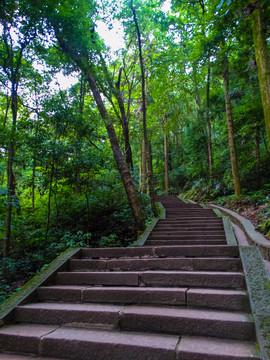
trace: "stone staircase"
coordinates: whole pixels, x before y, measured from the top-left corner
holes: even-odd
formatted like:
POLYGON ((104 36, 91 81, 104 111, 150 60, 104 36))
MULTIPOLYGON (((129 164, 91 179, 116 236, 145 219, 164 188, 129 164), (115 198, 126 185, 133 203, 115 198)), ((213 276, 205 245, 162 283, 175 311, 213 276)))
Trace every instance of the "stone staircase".
POLYGON ((34 357, 40 359, 113 360, 177 360, 260 359, 256 350, 255 327, 250 314, 250 307, 238 247, 227 245, 222 219, 216 216, 214 212, 195 205, 186 204, 173 196, 164 196, 157 199, 162 202, 166 210, 166 219, 159 220, 143 247, 94 249, 90 248, 82 248, 78 257, 70 259, 69 271, 59 271, 49 285, 38 287, 35 301, 19 305, 15 310, 14 321, 0 329, 0 359, 24 360, 34 357))

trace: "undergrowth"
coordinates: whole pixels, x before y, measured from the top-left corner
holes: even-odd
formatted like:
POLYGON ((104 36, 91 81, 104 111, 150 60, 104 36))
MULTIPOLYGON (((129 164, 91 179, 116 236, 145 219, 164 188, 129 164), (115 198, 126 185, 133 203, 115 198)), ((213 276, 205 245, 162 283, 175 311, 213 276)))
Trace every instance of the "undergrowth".
POLYGON ((262 189, 254 191, 248 191, 247 189, 243 189, 243 194, 239 197, 235 196, 231 191, 219 184, 217 184, 210 186, 206 181, 201 180, 189 186, 188 187, 185 192, 181 193, 181 197, 186 198, 201 203, 213 203, 232 210, 247 218, 253 223, 257 230, 263 233, 270 241, 270 184, 264 184, 262 189))

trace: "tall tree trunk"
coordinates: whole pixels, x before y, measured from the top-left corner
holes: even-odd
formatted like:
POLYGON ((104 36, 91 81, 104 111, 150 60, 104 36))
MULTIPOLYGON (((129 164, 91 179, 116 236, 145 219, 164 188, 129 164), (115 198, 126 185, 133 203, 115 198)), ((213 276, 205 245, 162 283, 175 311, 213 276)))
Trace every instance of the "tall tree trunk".
POLYGON ((153 176, 152 162, 151 151, 151 145, 148 138, 147 131, 147 114, 146 95, 145 76, 143 60, 142 51, 141 36, 135 9, 133 5, 133 0, 131 0, 130 6, 132 11, 136 29, 138 42, 140 64, 142 84, 142 98, 143 120, 143 130, 144 138, 146 153, 146 159, 148 168, 147 171, 149 191, 151 206, 154 216, 157 216, 158 214, 154 199, 153 176))
POLYGON ((91 90, 100 114, 104 122, 109 138, 114 157, 126 192, 128 200, 132 210, 136 225, 138 231, 143 231, 145 228, 145 219, 135 186, 134 185, 129 168, 121 152, 119 144, 111 118, 108 113, 103 101, 95 80, 90 69, 85 64, 84 60, 88 63, 88 59, 81 58, 73 47, 71 47, 61 35, 56 25, 55 29, 55 33, 60 45, 65 53, 69 55, 78 66, 85 72, 86 78, 91 90))
POLYGON ((180 136, 181 144, 182 160, 182 161, 184 165, 185 157, 185 153, 184 140, 183 133, 184 131, 183 126, 181 123, 180 130, 180 136))
POLYGON ((4 258, 9 256, 10 250, 11 225, 13 205, 16 187, 15 178, 13 170, 13 165, 15 154, 15 140, 17 121, 18 102, 17 91, 17 84, 13 83, 12 86, 11 104, 12 118, 12 128, 9 146, 8 152, 7 173, 7 204, 5 224, 5 235, 3 243, 3 256, 4 258))
POLYGON ((121 115, 121 123, 124 137, 126 161, 132 171, 133 171, 133 167, 132 152, 130 143, 129 132, 129 126, 128 119, 126 113, 124 102, 123 98, 120 91, 121 76, 122 72, 122 68, 120 68, 118 78, 116 85, 117 92, 115 93, 117 99, 121 115))
POLYGON ((142 210, 138 195, 133 182, 129 168, 121 152, 115 130, 111 120, 103 102, 102 98, 94 78, 90 70, 88 68, 87 73, 87 80, 94 97, 96 103, 99 111, 105 123, 106 129, 110 140, 111 146, 117 166, 119 170, 127 195, 134 217, 136 225, 138 231, 143 231, 145 227, 145 219, 142 210))
POLYGON ((43 256, 44 258, 46 257, 48 238, 48 234, 50 226, 51 205, 52 188, 52 184, 54 175, 54 161, 53 161, 51 169, 50 183, 49 188, 49 193, 47 209, 47 218, 45 236, 43 248, 43 256))
POLYGON ((145 194, 147 193, 147 169, 146 156, 146 152, 145 141, 143 138, 142 143, 142 193, 145 194))
POLYGON ((34 213, 35 211, 35 182, 36 166, 36 157, 34 153, 33 165, 32 178, 32 209, 34 213))
POLYGON ((213 163, 212 144, 212 135, 210 117, 210 67, 208 66, 207 82, 206 91, 206 119, 208 134, 208 153, 209 173, 210 181, 212 184, 214 174, 213 173, 213 163))
POLYGON ((6 95, 7 99, 5 114, 3 125, 3 128, 5 128, 7 121, 9 109, 10 104, 11 100, 11 98, 11 97, 7 95, 9 94, 6 95))
POLYGON ((231 103, 229 95, 229 75, 228 64, 226 64, 226 67, 223 76, 224 80, 225 96, 226 114, 227 118, 228 136, 229 140, 229 146, 231 163, 233 179, 234 185, 235 193, 236 197, 241 195, 241 187, 239 174, 238 167, 237 155, 234 137, 233 123, 232 112, 231 103))
MULTIPOLYGON (((168 152, 168 137, 164 128, 164 159, 165 177, 165 191, 167 195, 169 192, 169 169, 168 152)), ((166 123, 166 117, 164 120, 164 123, 166 123)))
POLYGON ((15 193, 15 177, 13 171, 14 149, 14 144, 12 140, 9 146, 8 154, 7 173, 7 188, 8 192, 7 197, 7 206, 6 210, 5 229, 5 235, 3 243, 3 256, 4 258, 9 257, 10 249, 11 226, 12 212, 13 208, 13 204, 15 193))
POLYGON ((268 141, 270 147, 270 62, 266 37, 265 25, 263 19, 261 4, 261 0, 251 1, 250 2, 253 9, 251 16, 253 36, 254 41, 255 53, 256 60, 258 71, 258 75, 264 115, 265 122, 268 141))
POLYGON ((256 157, 256 169, 257 175, 256 177, 257 181, 257 185, 258 189, 260 188, 261 184, 261 162, 260 143, 260 129, 258 124, 256 124, 254 130, 255 149, 256 157))
POLYGON ((147 156, 149 156, 149 158, 147 162, 148 164, 148 181, 149 195, 151 203, 151 208, 155 217, 159 216, 158 215, 158 212, 155 204, 154 197, 154 182, 152 164, 152 151, 151 144, 150 142, 148 143, 149 149, 147 156))
POLYGON ((177 132, 175 134, 176 151, 176 153, 179 160, 180 151, 179 146, 179 136, 177 132))

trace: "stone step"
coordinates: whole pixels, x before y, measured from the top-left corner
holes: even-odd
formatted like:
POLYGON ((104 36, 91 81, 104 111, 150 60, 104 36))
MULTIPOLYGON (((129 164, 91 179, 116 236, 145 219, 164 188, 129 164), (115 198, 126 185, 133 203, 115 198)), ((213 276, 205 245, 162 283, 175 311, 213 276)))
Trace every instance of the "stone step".
POLYGON ((70 327, 62 328, 45 325, 23 324, 25 325, 16 325, 9 327, 4 327, 0 329, 0 349, 5 351, 22 352, 34 354, 38 354, 41 356, 57 357, 78 360, 102 360, 106 359, 119 360, 147 360, 151 359, 160 360, 175 360, 176 356, 176 348, 179 340, 179 336, 128 332, 120 331, 108 331, 73 328, 70 327))
POLYGON ((38 296, 38 301, 63 301, 64 298, 66 302, 99 303, 128 304, 143 304, 180 305, 198 308, 208 308, 230 310, 243 311, 250 312, 249 300, 246 291, 241 290, 198 288, 178 288, 138 287, 134 288, 130 287, 94 287, 63 285, 56 285, 54 286, 47 286, 41 287, 37 290, 38 296))
POLYGON ((226 240, 191 240, 193 239, 185 240, 160 240, 150 239, 146 241, 145 245, 148 246, 154 246, 173 245, 224 245, 226 244, 226 240))
POLYGON ((123 287, 125 286, 117 287, 92 287, 80 286, 57 285, 53 286, 41 287, 38 290, 38 301, 63 301, 76 302, 89 303, 87 302, 98 303, 132 304, 151 304, 174 305, 186 305, 186 294, 187 288, 165 288, 143 287, 123 287))
POLYGON ((0 352, 0 360, 69 360, 66 358, 62 358, 48 357, 38 356, 24 355, 10 354, 12 353, 6 354, 8 353, 2 354, 0 352))
POLYGON ((136 272, 132 271, 128 272, 101 272, 58 272, 56 276, 56 283, 63 285, 96 285, 113 286, 117 285, 122 286, 136 286, 143 285, 161 287, 159 286, 172 287, 178 286, 183 287, 189 286, 196 287, 238 288, 245 288, 244 274, 238 272, 196 271, 166 271, 152 271, 136 272))
POLYGON ((217 229, 199 230, 196 231, 192 230, 176 230, 172 229, 168 230, 160 229, 154 229, 149 236, 169 236, 167 237, 174 236, 181 236, 179 237, 188 236, 200 237, 211 236, 209 237, 220 236, 225 237, 225 234, 224 229, 220 229, 216 230, 217 229))
MULTIPOLYGON (((218 221, 222 221, 222 217, 216 215, 215 213, 215 216, 208 217, 210 216, 206 216, 206 214, 202 213, 191 214, 186 211, 184 211, 180 216, 179 214, 178 219, 171 219, 172 216, 160 219, 158 220, 162 222, 177 221, 186 221, 184 220, 189 219, 192 221, 193 218, 195 224, 197 219, 199 221, 205 220, 208 222, 218 221)), ((166 212, 167 214, 167 211, 166 212)))
POLYGON ((171 247, 165 245, 157 247, 151 246, 137 247, 123 248, 83 248, 80 253, 82 258, 114 258, 149 257, 155 256, 160 257, 166 257, 201 256, 226 256, 239 257, 239 251, 237 246, 219 245, 182 245, 171 247))
POLYGON ((219 245, 190 245, 166 246, 162 245, 164 246, 155 247, 154 250, 156 256, 161 257, 205 257, 209 256, 213 257, 217 256, 232 257, 239 257, 239 250, 237 246, 219 245))
POLYGON ((245 341, 239 341, 227 339, 223 339, 206 337, 183 336, 178 347, 177 352, 177 360, 249 360, 247 359, 259 360, 260 358, 254 343, 245 341))
POLYGON ((175 225, 182 226, 193 226, 194 224, 194 227, 204 225, 210 226, 219 225, 223 225, 223 223, 222 219, 216 218, 210 219, 212 220, 208 220, 205 218, 201 218, 194 221, 193 218, 188 218, 184 219, 180 218, 175 218, 171 219, 159 220, 157 223, 157 225, 166 225, 177 226, 175 225))
POLYGON ((160 232, 167 233, 167 232, 172 233, 188 233, 192 232, 197 233, 224 233, 224 227, 220 225, 219 227, 202 227, 202 226, 194 228, 194 227, 181 226, 161 225, 157 226, 153 229, 152 233, 160 232))
POLYGON ((246 291, 240 290, 223 289, 199 288, 188 288, 186 295, 186 301, 188 307, 198 307, 216 309, 232 310, 250 312, 250 305, 248 295, 246 291))
POLYGON ((165 235, 161 234, 158 232, 153 231, 149 236, 148 238, 154 240, 160 240, 164 239, 166 242, 167 238, 169 240, 178 240, 176 239, 183 240, 187 240, 189 239, 198 240, 202 239, 209 240, 213 239, 214 240, 226 239, 225 233, 219 234, 218 235, 214 234, 199 234, 201 233, 194 234, 188 234, 190 233, 182 234, 175 234, 165 235))
POLYGON ((241 289, 245 288, 245 279, 243 273, 233 272, 222 272, 200 271, 186 272, 188 271, 148 271, 141 274, 140 281, 147 286, 161 286, 174 287, 178 286, 185 287, 185 286, 190 287, 224 288, 241 289))
POLYGON ((230 271, 242 270, 242 264, 240 258, 230 258, 226 257, 218 258, 201 258, 198 257, 194 258, 168 258, 126 259, 99 260, 85 259, 70 259, 70 270, 73 271, 98 271, 102 270, 103 271, 107 270, 112 271, 125 271, 148 270, 205 270, 230 271))
POLYGON ((166 208, 166 215, 170 215, 175 214, 182 216, 181 215, 189 216, 187 215, 193 216, 193 215, 197 216, 199 215, 207 217, 215 217, 217 216, 213 210, 201 209, 191 209, 185 208, 187 209, 175 208, 166 208))
POLYGON ((215 217, 197 216, 192 216, 188 215, 186 216, 182 215, 177 218, 176 219, 172 218, 159 219, 159 222, 169 223, 170 222, 179 222, 192 221, 196 224, 198 222, 203 222, 203 221, 208 223, 217 222, 222 222, 222 218, 220 217, 215 216, 215 217))
POLYGON ((195 218, 202 217, 207 219, 216 218, 217 216, 214 212, 210 211, 212 212, 207 213, 203 211, 190 212, 185 210, 181 211, 170 211, 166 209, 166 218, 171 219, 175 217, 179 218, 184 219, 188 217, 191 217, 195 219, 195 218))
POLYGON ((52 325, 61 325, 79 327, 86 325, 99 329, 118 329, 132 331, 165 333, 178 335, 185 334, 200 336, 212 336, 242 340, 255 340, 255 331, 254 324, 250 319, 248 314, 238 312, 198 309, 188 309, 184 307, 178 307, 139 305, 126 306, 107 304, 81 304, 59 303, 35 303, 16 307, 15 320, 18 323, 30 323, 52 325))
POLYGON ((162 231, 167 232, 165 231, 177 232, 181 232, 186 231, 191 232, 189 231, 196 232, 223 231, 224 231, 224 229, 223 224, 218 225, 204 226, 203 225, 195 227, 191 226, 181 226, 163 225, 159 225, 157 224, 153 230, 154 231, 162 231))
POLYGON ((121 316, 120 323, 121 328, 126 330, 135 331, 157 332, 162 333, 177 334, 199 336, 211 336, 242 340, 255 340, 256 336, 254 323, 250 319, 248 314, 244 313, 233 312, 213 310, 197 309, 189 309, 178 307, 177 308, 169 307, 142 306, 132 305, 134 306, 125 307, 121 316))

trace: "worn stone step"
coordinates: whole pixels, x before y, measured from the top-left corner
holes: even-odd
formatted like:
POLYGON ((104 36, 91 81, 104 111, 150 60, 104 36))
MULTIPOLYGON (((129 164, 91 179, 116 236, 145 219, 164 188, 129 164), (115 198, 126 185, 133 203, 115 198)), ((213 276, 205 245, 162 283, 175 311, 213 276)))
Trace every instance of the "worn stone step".
POLYGON ((245 279, 243 274, 238 272, 227 272, 195 271, 191 272, 185 271, 149 271, 141 273, 140 281, 147 286, 162 286, 173 287, 178 286, 185 287, 185 286, 189 287, 226 288, 241 289, 245 288, 245 279))
POLYGON ((156 225, 154 229, 153 228, 153 232, 159 231, 160 232, 172 232, 176 233, 180 232, 195 232, 193 233, 202 232, 215 232, 224 231, 223 223, 218 226, 217 225, 213 226, 200 226, 196 227, 190 226, 181 226, 161 225, 156 225))
POLYGON ((226 244, 226 240, 191 240, 193 239, 185 240, 154 240, 150 239, 145 242, 146 247, 147 246, 154 246, 173 245, 195 245, 193 246, 200 245, 224 245, 226 244))
POLYGON ((120 258, 143 257, 147 258, 153 256, 164 257, 168 256, 172 257, 189 256, 228 256, 239 257, 239 251, 237 246, 217 245, 209 245, 180 245, 172 247, 169 247, 165 245, 157 247, 151 246, 138 247, 122 248, 83 248, 80 253, 82 258, 120 258))
POLYGON ((114 247, 116 248, 82 248, 80 252, 81 257, 84 258, 107 258, 114 257, 112 258, 125 257, 144 257, 153 256, 154 254, 154 249, 150 247, 133 247, 123 248, 125 247, 120 248, 114 247))
POLYGON ((179 226, 159 225, 161 226, 157 226, 153 229, 152 233, 160 232, 163 233, 188 233, 192 232, 193 233, 224 233, 224 227, 220 225, 220 227, 201 227, 193 228, 195 227, 190 227, 184 226, 186 227, 179 226))
POLYGON ((188 216, 180 216, 182 217, 172 218, 161 219, 157 222, 160 223, 168 224, 173 223, 180 223, 178 224, 184 223, 193 224, 191 223, 197 224, 202 223, 206 223, 210 224, 215 223, 222 223, 222 218, 216 217, 211 218, 207 217, 199 216, 194 217, 188 216))
POLYGON ((154 229, 154 230, 158 229, 162 229, 166 230, 170 229, 183 231, 184 230, 189 230, 193 229, 193 231, 198 231, 200 230, 205 231, 209 229, 213 229, 217 230, 224 229, 223 221, 222 223, 218 222, 208 223, 203 222, 199 222, 194 225, 192 223, 188 222, 172 222, 170 223, 157 223, 154 229))
POLYGON ((126 330, 137 331, 164 332, 164 333, 201 336, 211 336, 242 340, 256 340, 254 323, 250 319, 248 314, 244 313, 233 312, 213 310, 197 309, 188 309, 179 307, 175 308, 171 307, 139 306, 134 305, 124 308, 121 314, 120 323, 121 328, 126 330))
POLYGON ((164 271, 120 272, 59 272, 56 277, 56 283, 64 285, 98 285, 113 286, 117 285, 126 286, 136 286, 143 284, 150 286, 166 286, 164 287, 177 286, 207 287, 230 288, 245 288, 244 274, 236 272, 199 271, 164 271))
POLYGON ((38 356, 24 355, 20 355, 8 353, 1 354, 0 352, 0 360, 69 360, 66 358, 62 358, 48 357, 38 356))
POLYGON ((150 235, 148 236, 150 237, 154 236, 165 237, 183 237, 185 236, 197 238, 209 236, 210 238, 214 237, 218 237, 220 236, 225 237, 225 233, 223 229, 215 230, 216 229, 212 230, 211 229, 207 230, 200 230, 196 231, 192 230, 175 230, 174 232, 174 229, 169 230, 159 229, 154 229, 150 235))
POLYGON ((113 286, 111 285, 133 286, 139 286, 139 272, 101 272, 103 271, 97 272, 77 272, 58 272, 56 276, 56 283, 61 284, 79 285, 83 284, 94 285, 106 285, 113 286))
MULTIPOLYGON (((59 327, 56 325, 41 325, 27 324, 29 325, 21 324, 13 324, 9 325, 6 325, 0 328, 0 352, 7 351, 20 353, 39 354, 39 350, 40 342, 41 338, 49 334, 59 327)), ((54 357, 56 355, 51 355, 54 357)))
POLYGON ((214 256, 235 257, 239 257, 239 250, 237 246, 219 245, 192 245, 166 246, 165 245, 154 248, 155 255, 159 257, 197 257, 195 256, 201 257, 214 256))
POLYGON ((37 354, 41 356, 57 357, 78 360, 102 360, 106 359, 115 360, 147 360, 151 359, 160 360, 175 360, 176 356, 176 348, 179 341, 179 337, 175 335, 166 335, 154 334, 117 331, 109 331, 93 330, 67 327, 62 328, 45 325, 24 324, 26 325, 14 325, 11 327, 4 327, 0 329, 0 349, 7 351, 13 351, 37 354))
POLYGON ((205 337, 183 336, 178 346, 177 353, 177 360, 248 360, 250 359, 257 360, 261 359, 257 351, 256 346, 254 342, 244 341, 225 339, 205 337))
POLYGON ((123 287, 125 286, 117 287, 92 287, 78 286, 58 285, 56 286, 39 287, 38 292, 38 297, 39 301, 63 301, 78 302, 109 303, 132 304, 145 304, 178 305, 186 305, 186 294, 187 288, 169 288, 147 287, 123 287))
POLYGON ((242 311, 250 312, 249 300, 246 291, 226 289, 192 288, 140 287, 133 288, 131 287, 93 287, 65 285, 56 285, 54 286, 47 286, 41 287, 37 290, 39 301, 52 301, 50 302, 61 301, 83 303, 103 303, 126 304, 149 304, 172 305, 181 305, 191 307, 209 308, 218 309, 242 311))
POLYGON ((183 214, 176 219, 172 218, 167 218, 159 219, 158 222, 162 223, 177 222, 194 221, 195 225, 197 221, 201 222, 204 221, 208 223, 218 222, 222 222, 222 217, 217 216, 211 217, 204 216, 203 214, 201 215, 195 215, 197 216, 187 214, 186 216, 185 213, 183 214))
POLYGON ((183 240, 189 240, 187 239, 199 240, 203 239, 207 240, 211 240, 211 239, 215 240, 226 239, 225 233, 218 234, 218 235, 209 233, 207 234, 199 234, 201 233, 193 234, 188 233, 184 234, 174 234, 164 235, 154 231, 149 235, 148 239, 149 238, 152 240, 163 240, 161 239, 168 240, 178 240, 176 239, 183 240))
POLYGON ((167 216, 174 214, 187 216, 188 215, 193 216, 193 215, 197 216, 200 215, 206 217, 215 217, 217 216, 213 210, 205 209, 191 209, 185 208, 187 209, 175 208, 168 208, 167 206, 166 211, 166 215, 169 215, 167 216))
POLYGON ((188 288, 186 295, 187 307, 199 307, 215 309, 233 310, 240 311, 250 312, 250 305, 248 296, 247 291, 241 290, 224 289, 202 288, 188 288))
POLYGON ((102 328, 114 329, 119 327, 119 315, 122 307, 117 305, 103 304, 78 304, 62 303, 40 302, 38 303, 28 304, 16 307, 15 312, 15 321, 19 323, 52 324, 74 326, 79 326, 83 324, 91 324, 92 327, 100 327, 102 324, 102 328))
POLYGON ((16 307, 15 318, 16 322, 43 324, 52 324, 81 327, 85 324, 94 328, 109 329, 116 329, 145 332, 153 332, 182 335, 180 334, 187 334, 201 336, 213 336, 227 338, 246 340, 255 340, 255 334, 254 324, 250 319, 248 315, 244 313, 213 310, 197 309, 188 309, 184 307, 175 307, 140 305, 135 305, 125 306, 105 304, 80 304, 58 303, 35 303, 22 306, 16 307))
POLYGON ((87 259, 70 259, 70 271, 87 271, 91 270, 98 271, 103 270, 115 271, 119 270, 124 271, 149 270, 191 270, 212 270, 223 271, 242 270, 242 264, 240 258, 219 257, 215 258, 201 258, 198 257, 194 258, 168 258, 128 259, 97 260, 87 259))

